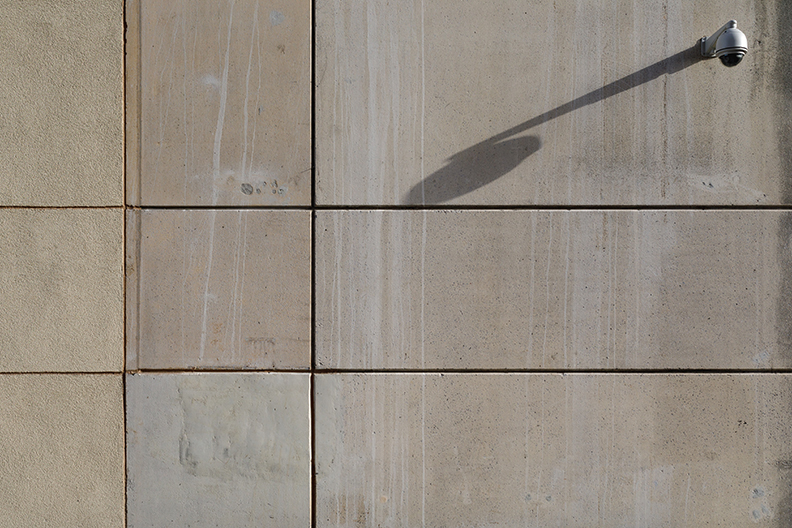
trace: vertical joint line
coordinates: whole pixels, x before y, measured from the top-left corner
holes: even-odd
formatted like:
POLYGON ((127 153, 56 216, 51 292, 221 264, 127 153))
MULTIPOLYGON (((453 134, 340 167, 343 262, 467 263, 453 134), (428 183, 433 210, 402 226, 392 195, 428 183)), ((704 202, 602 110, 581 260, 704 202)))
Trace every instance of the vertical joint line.
MULTIPOLYGON (((122 301, 121 386, 123 441, 123 509, 124 527, 128 521, 128 497, 127 493, 128 471, 128 459, 126 379, 127 329, 127 264, 126 260, 128 243, 126 229, 127 206, 128 198, 127 194, 128 170, 128 117, 127 111, 129 94, 128 87, 128 53, 143 53, 138 44, 137 49, 130 50, 128 44, 128 35, 130 31, 128 4, 129 0, 125 0, 122 5, 121 22, 123 35, 122 40, 122 121, 121 125, 122 135, 122 167, 121 171, 122 197, 121 221, 122 253, 121 257, 122 261, 122 301)), ((138 122, 137 130, 132 133, 139 134, 140 127, 138 122)), ((138 18, 137 26, 134 30, 140 29, 138 18)), ((139 98, 139 92, 135 95, 139 98)), ((137 155, 133 151, 132 155, 137 155)))
POLYGON ((126 379, 125 371, 126 367, 127 317, 126 310, 127 295, 126 288, 126 269, 127 239, 126 235, 127 171, 127 97, 128 93, 127 86, 127 55, 128 51, 127 38, 128 33, 127 6, 127 1, 124 1, 122 7, 122 18, 121 22, 123 34, 122 43, 122 176, 122 199, 123 205, 121 223, 122 251, 122 332, 121 357, 122 361, 121 372, 123 443, 123 468, 124 477, 123 490, 124 512, 124 523, 126 527, 128 516, 127 484, 128 480, 127 454, 126 379))
POLYGON ((311 236, 310 261, 310 311, 310 374, 309 379, 310 449, 311 501, 310 508, 311 528, 317 528, 317 497, 316 454, 316 441, 315 382, 316 360, 315 316, 316 312, 316 226, 316 93, 315 63, 316 59, 316 40, 315 36, 316 28, 316 0, 311 0, 310 5, 310 76, 310 107, 311 111, 310 140, 311 198, 310 222, 311 236))

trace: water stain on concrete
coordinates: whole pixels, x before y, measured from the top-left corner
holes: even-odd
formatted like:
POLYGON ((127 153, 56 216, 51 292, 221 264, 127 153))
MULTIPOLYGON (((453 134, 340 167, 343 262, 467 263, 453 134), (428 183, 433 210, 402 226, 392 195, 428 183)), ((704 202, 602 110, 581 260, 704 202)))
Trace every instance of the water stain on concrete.
POLYGON ((271 11, 269 16, 271 25, 276 26, 281 25, 285 20, 285 15, 278 11, 275 10, 271 11))
POLYGON ((787 484, 782 488, 786 491, 776 504, 775 509, 775 517, 777 521, 777 525, 785 527, 790 526, 790 521, 792 521, 792 460, 780 460, 775 463, 781 474, 780 483, 787 484))
MULTIPOLYGON (((777 339, 780 364, 788 368, 792 363, 792 290, 792 214, 788 213, 780 216, 778 228, 778 258, 781 271, 781 280, 777 303, 777 339)), ((774 76, 779 90, 776 115, 781 166, 785 168, 786 172, 779 174, 781 187, 781 204, 792 204, 792 173, 789 168, 792 167, 792 121, 788 118, 792 112, 792 64, 788 59, 788 54, 781 52, 777 54, 774 76)), ((792 4, 785 0, 779 0, 777 4, 777 42, 782 45, 792 41, 792 4)), ((792 516, 789 517, 787 526, 792 525, 792 516)))
POLYGON ((291 471, 291 462, 298 458, 289 442, 282 438, 276 426, 279 402, 272 401, 270 406, 262 406, 259 398, 251 397, 261 390, 254 378, 239 377, 233 386, 221 386, 215 383, 206 383, 202 377, 185 377, 178 388, 181 411, 182 428, 179 444, 179 462, 189 474, 226 481, 239 477, 272 481, 286 481, 291 471))
MULTIPOLYGON (((780 272, 780 282, 777 295, 776 308, 776 326, 777 360, 772 362, 774 367, 792 367, 792 281, 792 214, 787 212, 779 216, 777 232, 777 256, 780 272)), ((776 54, 774 69, 771 75, 777 88, 775 117, 781 170, 778 176, 780 180, 780 204, 792 204, 792 121, 788 118, 792 112, 792 65, 788 58, 788 54, 774 50, 776 54)), ((779 473, 779 482, 782 494, 774 504, 773 513, 773 526, 792 527, 792 459, 784 458, 776 462, 776 468, 779 473)), ((777 0, 775 16, 776 45, 784 45, 792 40, 792 4, 786 0, 777 0)), ((769 26, 773 17, 766 16, 764 3, 757 2, 757 22, 768 24, 768 31, 773 31, 769 26)), ((787 407, 792 409, 792 401, 787 401, 787 407)))

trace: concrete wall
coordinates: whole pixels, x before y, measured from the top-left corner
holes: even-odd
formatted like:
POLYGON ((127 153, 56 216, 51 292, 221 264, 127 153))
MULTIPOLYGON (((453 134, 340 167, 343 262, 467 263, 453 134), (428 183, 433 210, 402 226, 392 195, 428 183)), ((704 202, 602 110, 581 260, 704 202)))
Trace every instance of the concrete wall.
POLYGON ((792 75, 784 45, 792 39, 792 6, 783 0, 625 2, 598 0, 469 1, 387 0, 45 0, 7 2, 0 17, 0 235, 0 526, 472 526, 791 526, 792 511, 792 75), (735 69, 698 57, 696 42, 732 17, 748 37, 749 53, 735 69))

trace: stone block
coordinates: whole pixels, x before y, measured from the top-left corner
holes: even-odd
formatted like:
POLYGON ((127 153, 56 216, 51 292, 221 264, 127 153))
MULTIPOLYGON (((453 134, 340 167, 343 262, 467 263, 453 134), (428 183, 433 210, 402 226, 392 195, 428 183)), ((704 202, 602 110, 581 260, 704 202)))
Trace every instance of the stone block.
POLYGON ((131 137, 129 156, 136 158, 129 166, 127 202, 140 205, 264 205, 271 206, 311 204, 311 5, 308 0, 226 1, 205 0, 176 3, 158 0, 143 0, 130 6, 139 16, 129 20, 134 42, 140 42, 140 53, 130 54, 130 69, 140 76, 130 79, 132 93, 139 94, 139 102, 131 102, 129 119, 138 125, 138 137, 131 137))
POLYGON ((792 434, 792 392, 789 375, 515 374, 322 374, 316 376, 317 526, 581 526, 748 526, 757 521, 780 527, 791 524, 792 451, 788 440, 792 434))
POLYGON ((344 2, 316 1, 316 194, 318 203, 332 205, 389 205, 444 204, 479 205, 792 204, 792 185, 777 176, 792 162, 792 130, 786 117, 792 112, 792 82, 784 55, 766 53, 785 44, 792 7, 788 1, 720 0, 705 3, 677 0, 660 3, 589 2, 504 0, 495 7, 486 2, 357 0, 344 2), (726 69, 718 60, 701 60, 699 38, 712 33, 733 16, 749 40, 749 51, 740 66, 726 69))
POLYGON ((310 526, 311 492, 309 441, 309 376, 294 374, 213 373, 209 374, 154 374, 127 375, 128 527, 175 525, 197 527, 310 526))
POLYGON ((124 26, 122 2, 107 2, 95 0, 12 2, 4 4, 0 32, 0 142, 0 205, 70 206, 122 205, 123 201, 123 38, 124 26))
POLYGON ((771 369, 792 367, 792 318, 788 275, 792 266, 789 242, 792 231, 792 215, 782 211, 695 210, 589 211, 447 211, 320 211, 316 228, 316 362, 319 369, 771 369))
POLYGON ((0 209, 0 237, 3 241, 0 257, 0 371, 10 372, 55 371, 121 371, 123 367, 124 300, 123 293, 123 213, 121 209, 18 209, 0 209))
POLYGON ((132 291, 128 313, 127 369, 246 368, 268 369, 310 368, 310 254, 311 248, 310 211, 214 210, 144 210, 129 213, 127 225, 132 234, 128 239, 128 291, 132 291))
POLYGON ((123 392, 121 375, 3 374, 0 378, 0 528, 51 527, 124 528, 124 457, 123 392))

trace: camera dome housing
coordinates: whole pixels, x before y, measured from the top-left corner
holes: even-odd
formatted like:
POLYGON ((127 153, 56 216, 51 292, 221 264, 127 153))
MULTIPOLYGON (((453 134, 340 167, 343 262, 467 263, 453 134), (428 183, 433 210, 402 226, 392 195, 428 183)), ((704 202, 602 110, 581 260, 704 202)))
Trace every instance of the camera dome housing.
POLYGON ((727 29, 718 37, 715 48, 715 54, 725 66, 732 67, 738 64, 742 59, 747 51, 747 39, 743 32, 735 27, 727 29))
POLYGON ((726 67, 733 67, 740 63, 748 50, 747 45, 747 39, 744 33, 736 28, 736 20, 731 20, 710 37, 703 37, 701 40, 701 52, 703 57, 708 58, 717 57, 726 67))

